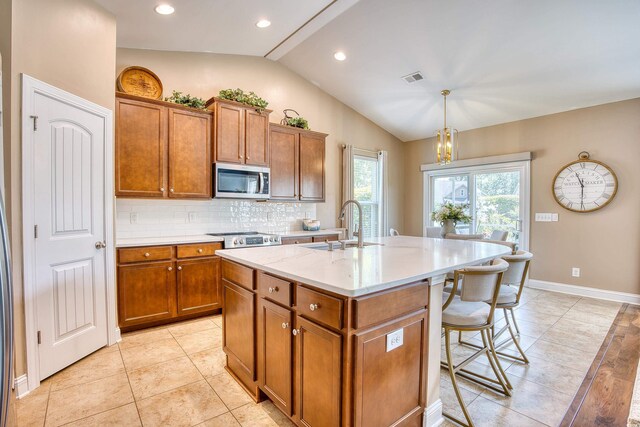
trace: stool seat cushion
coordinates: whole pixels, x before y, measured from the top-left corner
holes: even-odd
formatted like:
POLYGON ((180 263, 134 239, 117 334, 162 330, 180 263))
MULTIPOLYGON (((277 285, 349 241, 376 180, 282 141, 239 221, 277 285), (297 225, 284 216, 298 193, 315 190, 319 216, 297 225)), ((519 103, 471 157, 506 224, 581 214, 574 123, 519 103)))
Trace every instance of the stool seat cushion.
MULTIPOLYGON (((516 302, 517 294, 518 290, 516 288, 506 285, 501 285, 499 295, 497 301, 497 305, 504 304, 512 304, 516 302)), ((490 304, 491 300, 485 301, 490 304)))
POLYGON ((451 303, 444 311, 442 315, 442 320, 444 324, 451 325, 467 326, 478 325, 484 325, 487 321, 490 311, 490 306, 483 302, 464 302, 460 300, 460 297, 455 296, 451 303))

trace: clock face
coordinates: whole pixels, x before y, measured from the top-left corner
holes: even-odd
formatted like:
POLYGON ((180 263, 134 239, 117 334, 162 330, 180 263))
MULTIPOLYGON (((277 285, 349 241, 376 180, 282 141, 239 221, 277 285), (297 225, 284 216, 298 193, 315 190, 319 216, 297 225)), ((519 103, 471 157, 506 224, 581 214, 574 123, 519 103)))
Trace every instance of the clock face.
POLYGON ((617 190, 617 179, 615 173, 607 166, 599 162, 584 159, 572 163, 564 167, 556 176, 553 185, 553 191, 557 202, 567 209, 578 212, 588 212, 597 210, 605 206, 613 199, 617 190))

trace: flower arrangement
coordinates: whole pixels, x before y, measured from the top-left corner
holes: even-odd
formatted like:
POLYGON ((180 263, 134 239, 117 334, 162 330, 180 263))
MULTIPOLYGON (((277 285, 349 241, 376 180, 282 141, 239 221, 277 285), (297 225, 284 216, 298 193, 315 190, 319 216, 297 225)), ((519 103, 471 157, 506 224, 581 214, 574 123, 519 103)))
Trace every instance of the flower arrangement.
POLYGON ((431 219, 442 224, 443 223, 448 220, 450 220, 457 224, 458 223, 471 223, 472 217, 467 214, 469 208, 469 204, 455 204, 451 202, 445 202, 440 208, 435 211, 431 213, 431 219))
POLYGON ((268 102, 257 95, 253 92, 246 93, 241 89, 237 89, 230 89, 220 90, 219 95, 220 98, 234 101, 238 102, 255 107, 257 111, 261 112, 268 106, 268 102))
POLYGON ((192 108, 205 109, 205 101, 200 98, 191 96, 190 94, 184 95, 180 92, 174 90, 171 97, 165 97, 165 101, 187 106, 192 108))

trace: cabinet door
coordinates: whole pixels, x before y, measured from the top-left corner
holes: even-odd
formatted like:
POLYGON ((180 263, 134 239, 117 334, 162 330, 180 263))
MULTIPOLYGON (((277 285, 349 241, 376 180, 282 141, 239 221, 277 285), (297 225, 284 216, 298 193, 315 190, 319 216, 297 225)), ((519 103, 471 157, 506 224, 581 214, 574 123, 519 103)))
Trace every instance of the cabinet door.
POLYGON ((170 318, 176 316, 176 287, 174 265, 171 261, 165 262, 153 262, 118 266, 118 303, 119 325, 123 327, 170 318))
POLYGON ((303 424, 312 427, 335 426, 340 425, 341 401, 341 336, 298 316, 297 320, 296 353, 296 382, 297 412, 303 424))
POLYGON ((244 163, 244 142, 245 138, 244 113, 244 107, 217 102, 216 106, 215 121, 215 162, 238 163, 244 163))
POLYGON ((317 201, 324 201, 325 146, 325 141, 324 137, 318 137, 301 133, 299 139, 299 162, 300 184, 300 200, 317 201))
POLYGON ((211 198, 211 175, 212 167, 210 154, 211 122, 211 115, 175 109, 168 109, 169 167, 169 197, 180 198, 211 198))
POLYGON ((291 310, 281 307, 269 301, 262 299, 260 303, 259 314, 259 323, 260 327, 259 334, 260 351, 259 382, 263 390, 278 407, 290 417, 292 413, 292 371, 293 367, 292 352, 292 314, 291 310))
POLYGON ((426 401, 426 387, 427 337, 426 310, 422 309, 418 314, 395 323, 362 333, 356 334, 354 349, 354 400, 355 426, 373 427, 395 425, 400 419, 415 420, 415 416, 423 411, 426 401), (401 337, 400 344, 394 348, 388 348, 388 336, 393 333, 397 337, 401 337))
POLYGON ((291 130, 272 127, 270 131, 270 163, 271 167, 270 171, 271 199, 298 200, 298 132, 291 130))
POLYGON ((233 357, 246 376, 255 382, 255 327, 254 323, 255 309, 255 294, 228 281, 223 278, 224 317, 223 315, 223 348, 225 352, 229 357, 233 357))
POLYGON ((166 183, 167 108, 139 101, 116 98, 116 136, 115 140, 116 150, 115 161, 116 159, 115 190, 116 196, 135 197, 165 197, 167 188, 166 183))
POLYGON ((219 257, 208 257, 208 258, 180 261, 177 262, 177 305, 178 315, 183 315, 216 309, 221 307, 221 298, 219 286, 220 261, 219 257))
POLYGON ((245 148, 246 156, 245 163, 250 165, 269 166, 269 122, 267 113, 260 113, 254 110, 248 109, 245 112, 245 148))

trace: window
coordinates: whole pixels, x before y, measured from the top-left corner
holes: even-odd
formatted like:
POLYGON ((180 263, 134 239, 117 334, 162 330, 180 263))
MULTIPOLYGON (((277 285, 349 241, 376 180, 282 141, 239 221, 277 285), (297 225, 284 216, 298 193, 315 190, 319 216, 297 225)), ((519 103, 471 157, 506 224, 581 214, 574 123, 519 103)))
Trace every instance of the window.
MULTIPOLYGON (((386 151, 377 152, 358 149, 346 145, 343 160, 344 172, 343 176, 344 182, 344 201, 352 199, 357 201, 361 204, 363 217, 362 230, 363 239, 387 235, 386 176, 386 151)), ((348 205, 345 226, 348 230, 348 234, 351 238, 354 231, 360 228, 357 209, 352 205, 348 205)))

